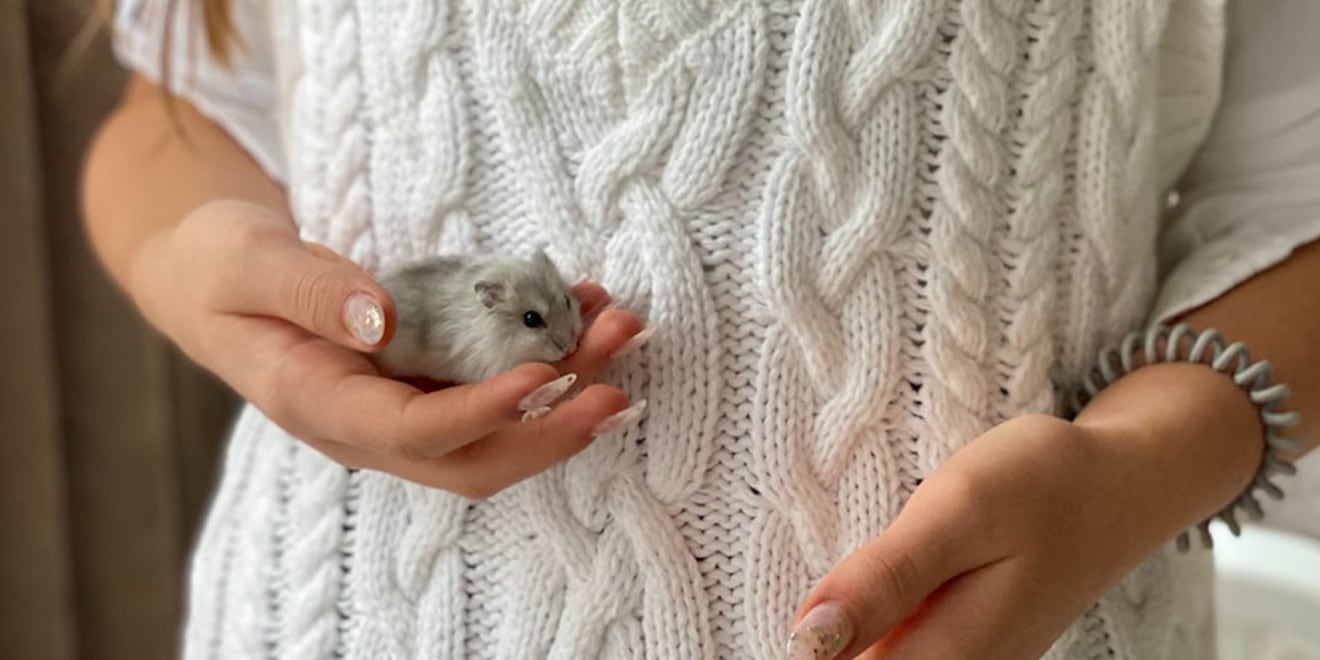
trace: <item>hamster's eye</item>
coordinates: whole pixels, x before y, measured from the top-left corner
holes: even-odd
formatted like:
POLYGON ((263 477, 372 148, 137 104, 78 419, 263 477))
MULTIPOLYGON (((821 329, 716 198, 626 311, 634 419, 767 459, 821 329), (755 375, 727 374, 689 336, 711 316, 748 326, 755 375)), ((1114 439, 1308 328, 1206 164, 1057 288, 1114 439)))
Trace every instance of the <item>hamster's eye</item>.
POLYGON ((545 324, 544 320, 538 312, 534 311, 527 311, 523 316, 523 322, 526 327, 533 328, 543 327, 545 324))
POLYGON ((570 297, 566 295, 565 300, 566 308, 571 309, 572 307, 572 303, 570 297))

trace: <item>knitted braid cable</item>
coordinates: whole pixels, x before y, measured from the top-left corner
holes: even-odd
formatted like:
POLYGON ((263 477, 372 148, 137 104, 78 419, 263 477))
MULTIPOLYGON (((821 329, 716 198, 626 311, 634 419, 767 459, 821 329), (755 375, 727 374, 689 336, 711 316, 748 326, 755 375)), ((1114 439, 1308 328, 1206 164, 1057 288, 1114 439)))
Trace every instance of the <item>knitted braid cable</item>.
MULTIPOLYGON (((1235 512, 1240 508, 1253 520, 1259 520, 1264 514, 1255 492, 1263 491, 1275 500, 1283 498, 1283 491, 1269 479, 1274 473, 1295 474, 1295 465, 1280 456, 1280 452, 1296 452, 1300 447, 1299 442, 1280 436, 1282 430, 1301 421, 1298 413, 1278 410, 1291 392, 1286 384, 1271 384, 1272 365, 1266 360, 1252 362, 1247 347, 1241 342, 1226 344, 1221 334, 1213 328, 1198 332, 1185 323, 1169 327, 1159 323, 1143 331, 1135 331, 1128 334, 1119 345, 1100 351, 1096 365, 1084 375, 1080 389, 1074 393, 1071 403, 1073 417, 1100 391, 1124 375, 1142 366, 1164 362, 1187 362, 1203 364, 1232 377, 1258 407, 1265 434, 1266 444, 1262 460, 1250 485, 1233 501, 1215 515, 1198 524, 1196 528, 1205 547, 1214 547, 1208 527, 1215 518, 1223 519, 1235 537, 1242 531, 1235 512)), ((1177 537, 1177 547, 1184 552, 1190 547, 1190 529, 1177 537)))

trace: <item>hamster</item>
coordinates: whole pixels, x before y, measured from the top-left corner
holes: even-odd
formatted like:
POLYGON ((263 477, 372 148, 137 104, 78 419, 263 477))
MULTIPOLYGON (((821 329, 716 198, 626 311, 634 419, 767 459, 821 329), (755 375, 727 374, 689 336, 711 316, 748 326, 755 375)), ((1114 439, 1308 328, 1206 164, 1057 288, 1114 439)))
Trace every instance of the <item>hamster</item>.
POLYGON ((583 327, 580 304, 559 272, 542 250, 528 260, 462 256, 432 258, 412 263, 382 277, 381 283, 396 301, 398 324, 393 340, 376 357, 378 364, 393 376, 420 376, 451 383, 477 383, 526 362, 555 362, 576 350, 583 327))

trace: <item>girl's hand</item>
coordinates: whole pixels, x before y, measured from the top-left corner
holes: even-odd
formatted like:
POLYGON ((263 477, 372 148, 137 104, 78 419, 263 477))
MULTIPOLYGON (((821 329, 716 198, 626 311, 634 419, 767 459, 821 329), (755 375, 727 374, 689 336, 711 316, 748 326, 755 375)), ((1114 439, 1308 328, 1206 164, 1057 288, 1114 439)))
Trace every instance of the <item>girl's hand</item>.
MULTIPOLYGON (((1199 499, 1178 478, 1161 485, 1161 472, 1171 458, 1159 455, 1159 448, 1176 444, 1165 437, 1143 436, 1126 425, 1108 424, 1089 426, 1044 416, 1026 416, 1007 421, 972 442, 923 481, 890 528, 846 558, 822 579, 797 614, 788 653, 791 660, 846 658, 925 660, 1036 658, 1111 587, 1187 523, 1206 513, 1206 502, 1185 506, 1199 499)), ((1243 413, 1245 428, 1250 429, 1252 411, 1230 383, 1210 383, 1210 387, 1227 388, 1225 409, 1243 413)), ((1229 483, 1214 489, 1216 498, 1239 485, 1229 483)))
MULTIPOLYGON (((630 407, 626 394, 614 387, 591 385, 543 417, 522 423, 520 404, 529 394, 569 373, 577 374, 579 385, 589 382, 643 326, 631 313, 615 309, 600 313, 583 334, 579 350, 559 365, 527 364, 479 384, 457 386, 426 392, 383 376, 364 353, 379 350, 388 342, 396 322, 392 298, 365 270, 322 246, 301 242, 289 218, 266 207, 239 201, 215 201, 195 210, 173 230, 145 243, 132 262, 129 287, 143 312, 194 360, 211 370, 283 428, 343 465, 389 472, 406 479, 473 498, 484 498, 577 453, 589 444, 603 422, 630 407)), ((597 284, 576 287, 585 315, 606 305, 609 295, 597 284)))

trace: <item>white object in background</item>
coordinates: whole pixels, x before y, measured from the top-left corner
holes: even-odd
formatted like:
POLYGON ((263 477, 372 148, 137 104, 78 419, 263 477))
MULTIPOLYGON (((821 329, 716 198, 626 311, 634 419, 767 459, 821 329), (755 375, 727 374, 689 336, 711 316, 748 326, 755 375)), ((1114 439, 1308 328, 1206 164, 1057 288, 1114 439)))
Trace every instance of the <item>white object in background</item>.
POLYGON ((1320 541, 1300 535, 1252 525, 1245 526, 1242 537, 1234 539, 1221 522, 1210 528, 1215 540, 1217 634, 1220 660, 1320 660, 1320 541))

